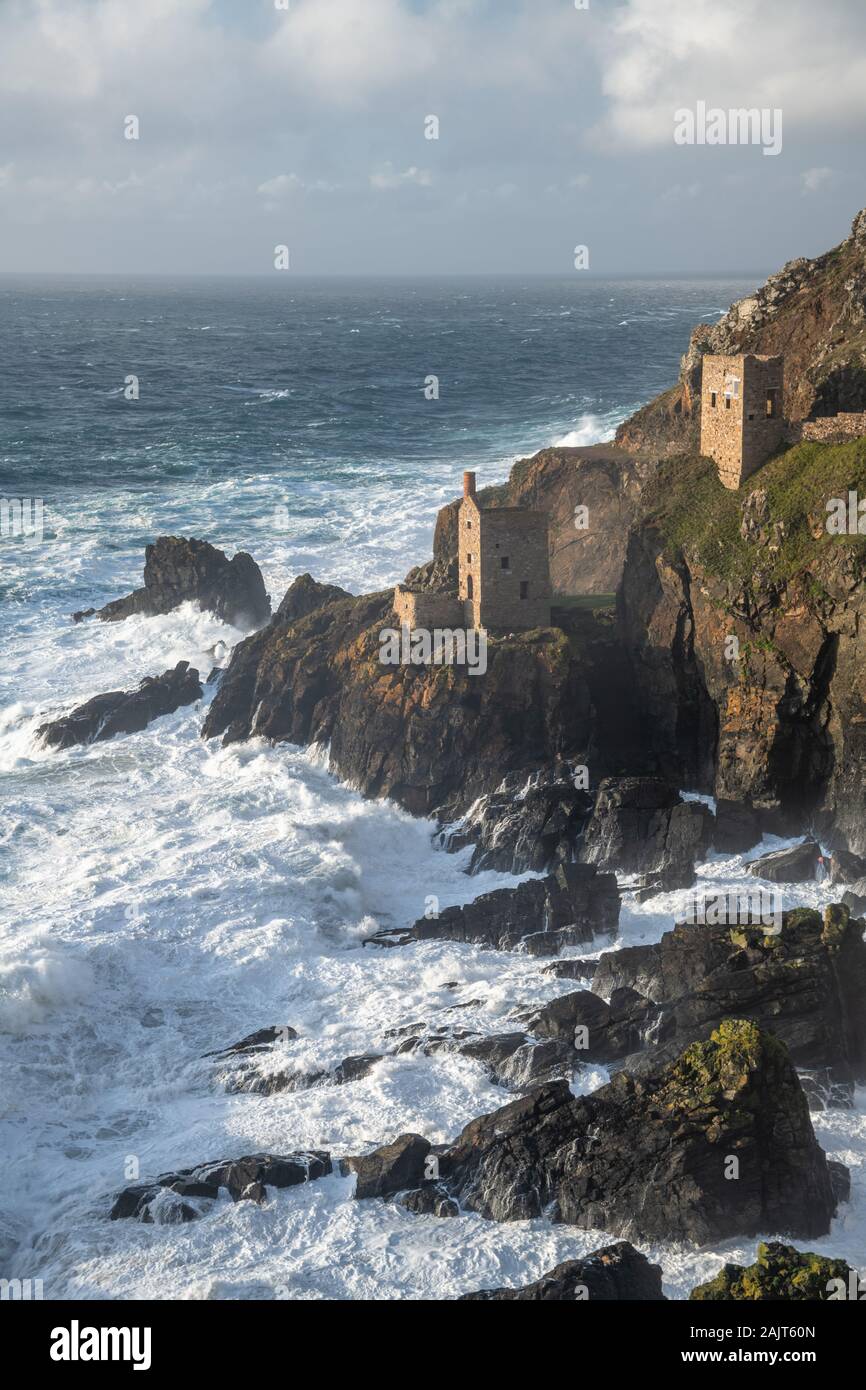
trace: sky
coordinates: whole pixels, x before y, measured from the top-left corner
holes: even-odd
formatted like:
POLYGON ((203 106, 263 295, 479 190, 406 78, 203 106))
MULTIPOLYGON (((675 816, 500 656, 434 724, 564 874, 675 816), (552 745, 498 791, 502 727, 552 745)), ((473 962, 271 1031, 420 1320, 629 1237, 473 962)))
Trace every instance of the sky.
POLYGON ((299 274, 574 274, 576 246, 593 274, 741 274, 774 269, 793 256, 817 254, 842 240, 866 197, 866 5, 862 0, 490 0, 0 0, 0 271, 48 273, 270 274, 278 246, 286 246, 290 271, 299 274), (676 142, 677 113, 699 107, 781 112, 781 150, 769 155, 761 144, 676 142))

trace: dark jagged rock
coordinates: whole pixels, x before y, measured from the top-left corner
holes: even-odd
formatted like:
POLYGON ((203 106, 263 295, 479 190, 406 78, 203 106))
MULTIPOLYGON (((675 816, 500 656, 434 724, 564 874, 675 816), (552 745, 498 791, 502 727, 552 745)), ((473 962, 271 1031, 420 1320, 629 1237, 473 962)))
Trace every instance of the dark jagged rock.
POLYGON ((72 614, 72 621, 77 624, 96 614, 96 609, 92 607, 82 610, 78 610, 72 614))
POLYGON ((338 586, 319 582, 308 573, 304 573, 296 578, 286 592, 274 615, 275 620, 279 622, 292 622, 307 616, 333 602, 352 597, 348 592, 338 586))
POLYGON ((332 1067, 306 1071, 291 1068, 280 1071, 270 1071, 263 1073, 252 1067, 244 1067, 226 1079, 227 1089, 234 1093, 248 1093, 270 1095, 286 1092, 292 1093, 329 1085, 345 1085, 365 1078, 383 1058, 383 1054, 376 1053, 347 1057, 332 1067))
POLYGON ((354 1173, 358 1176, 354 1196, 359 1200, 375 1197, 388 1199, 401 1191, 418 1187, 428 1175, 425 1169, 432 1145, 418 1134, 403 1134, 390 1144, 381 1147, 366 1155, 349 1157, 341 1161, 341 1171, 345 1174, 354 1173))
POLYGON ((168 613, 184 602, 193 602, 223 621, 239 628, 258 627, 270 619, 271 610, 260 569, 247 552, 237 552, 231 560, 222 552, 207 542, 191 538, 163 536, 145 548, 144 587, 103 607, 97 615, 102 621, 118 621, 135 614, 150 616, 168 613))
POLYGON ((147 1223, 157 1220, 191 1220, 201 1214, 200 1210, 184 1200, 216 1200, 221 1189, 225 1189, 233 1201, 252 1200, 261 1203, 265 1200, 267 1187, 283 1188, 309 1182, 332 1172, 330 1155, 322 1151, 305 1151, 287 1155, 257 1154, 232 1160, 223 1160, 189 1169, 162 1174, 150 1183, 139 1184, 125 1188, 116 1197, 110 1213, 111 1219, 134 1218, 147 1223), (163 1203, 163 1196, 170 1192, 180 1201, 163 1203))
POLYGON ((846 1165, 836 1160, 828 1160, 828 1164, 833 1192, 837 1203, 849 1203, 851 1195, 851 1174, 846 1165))
POLYGON ((507 873, 548 872, 557 864, 574 860, 580 836, 592 807, 592 795, 575 787, 574 765, 561 765, 539 771, 509 774, 494 793, 482 797, 460 823, 456 834, 445 832, 445 848, 460 848, 468 842, 476 845, 469 867, 470 874, 489 869, 507 873))
MULTIPOLYGON (((612 1002, 625 988, 657 1007, 658 1021, 649 1029, 635 1012, 642 1040, 668 1045, 668 1051, 706 1033, 726 1016, 749 1018, 784 1041, 796 1066, 812 1070, 819 1088, 830 1088, 838 1104, 856 1081, 866 1079, 866 945, 863 940, 863 922, 850 920, 847 908, 835 906, 823 914, 805 909, 784 913, 778 934, 762 926, 679 925, 655 943, 602 953, 592 981, 594 991, 612 1002)), ((651 1054, 644 1059, 625 1056, 625 1068, 642 1070, 656 1064, 651 1054)))
POLYGON ((597 873, 593 866, 578 864, 562 864, 553 875, 483 895, 464 907, 449 907, 432 919, 422 918, 406 931, 396 929, 373 938, 374 942, 396 940, 399 944, 427 940, 448 940, 472 943, 505 950, 521 947, 531 954, 553 954, 563 946, 591 942, 596 935, 615 932, 619 913, 619 896, 614 875, 597 873))
POLYGON ((682 1056, 652 1077, 635 1079, 624 1073, 590 1096, 574 1098, 564 1082, 541 1087, 498 1111, 469 1123, 455 1143, 438 1155, 440 1181, 462 1207, 495 1220, 524 1220, 546 1214, 554 1220, 637 1239, 687 1240, 699 1244, 770 1230, 808 1239, 826 1234, 836 1207, 826 1157, 814 1139, 806 1099, 783 1045, 749 1022, 728 1020, 706 1042, 693 1044, 682 1056), (738 1159, 739 1177, 729 1178, 731 1156, 738 1159))
POLYGON ((861 917, 866 911, 866 877, 856 881, 842 896, 842 904, 848 908, 853 916, 861 917))
POLYGON ((820 854, 820 848, 814 840, 805 840, 802 844, 762 856, 748 865, 749 873, 772 882, 805 882, 814 880, 820 854))
POLYGON ((762 837, 759 814, 746 803, 721 798, 716 803, 715 820, 712 830, 712 839, 713 847, 720 852, 735 854, 747 851, 759 843, 762 837))
POLYGON ((417 1215, 430 1215, 438 1217, 455 1217, 459 1215, 459 1207, 439 1183, 429 1182, 423 1187, 399 1193, 395 1198, 396 1204, 417 1215))
POLYGON ((518 1288, 494 1288, 463 1295, 460 1301, 665 1301, 661 1283, 662 1270, 627 1242, 619 1242, 595 1251, 582 1258, 562 1263, 534 1283, 518 1288))
POLYGON ((175 668, 155 677, 145 677, 136 690, 110 692, 97 696, 72 710, 69 714, 40 726, 36 734, 47 746, 61 749, 110 739, 118 735, 139 732, 155 720, 200 699, 203 694, 198 671, 181 661, 175 668))
POLYGON ((850 1291, 853 1286, 855 1299, 860 1297, 858 1276, 844 1260, 825 1257, 809 1252, 800 1252, 791 1246, 776 1242, 758 1244, 756 1262, 748 1267, 728 1264, 711 1280, 693 1289, 688 1297, 694 1301, 830 1301, 851 1296, 850 1291))
POLYGON ((580 1061, 570 1041, 563 1037, 539 1040, 519 1031, 484 1036, 473 1031, 457 1028, 452 1025, 430 1026, 418 1022, 389 1031, 391 1036, 399 1038, 393 1054, 417 1053, 427 1056, 443 1052, 457 1053, 481 1064, 492 1082, 519 1094, 548 1080, 569 1079, 580 1061))
POLYGON ((705 854, 709 842, 712 817, 704 803, 682 800, 674 787, 660 778, 648 777, 606 778, 600 785, 594 809, 586 828, 581 856, 582 861, 626 873, 663 874, 663 884, 669 888, 687 886, 694 880, 694 862, 705 854))
POLYGON ((614 989, 609 1003, 589 990, 581 990, 559 997, 544 1006, 527 1020, 528 1030, 537 1037, 557 1039, 573 1050, 573 1066, 579 1061, 610 1062, 642 1048, 656 1031, 661 1010, 631 988, 614 989))
POLYGON ((832 852, 830 862, 830 881, 831 885, 842 884, 853 884, 866 876, 866 860, 862 856, 853 854, 843 849, 837 849, 832 852))
POLYGON ((544 967, 543 973, 553 975, 559 978, 591 982, 597 966, 597 961, 593 959, 573 959, 568 958, 555 961, 544 967))

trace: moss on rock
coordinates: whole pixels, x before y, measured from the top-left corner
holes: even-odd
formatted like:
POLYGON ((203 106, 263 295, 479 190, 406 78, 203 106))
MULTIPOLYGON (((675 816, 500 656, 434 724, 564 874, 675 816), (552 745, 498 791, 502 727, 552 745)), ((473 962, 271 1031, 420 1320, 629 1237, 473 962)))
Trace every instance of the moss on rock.
POLYGON ((765 1300, 788 1301, 829 1301, 834 1293, 837 1298, 839 1286, 834 1281, 841 1280, 847 1290, 852 1269, 844 1260, 827 1258, 810 1252, 800 1252, 791 1246, 776 1242, 758 1245, 756 1262, 748 1267, 727 1263, 715 1278, 693 1289, 688 1297, 695 1301, 756 1301, 765 1300))

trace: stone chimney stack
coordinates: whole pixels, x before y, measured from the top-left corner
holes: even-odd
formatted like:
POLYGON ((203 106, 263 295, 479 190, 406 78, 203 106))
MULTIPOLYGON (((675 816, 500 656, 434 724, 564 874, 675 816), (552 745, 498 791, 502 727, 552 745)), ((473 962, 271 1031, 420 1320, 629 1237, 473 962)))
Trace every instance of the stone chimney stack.
POLYGON ((464 497, 476 496, 476 476, 474 471, 465 471, 463 475, 463 491, 464 497))

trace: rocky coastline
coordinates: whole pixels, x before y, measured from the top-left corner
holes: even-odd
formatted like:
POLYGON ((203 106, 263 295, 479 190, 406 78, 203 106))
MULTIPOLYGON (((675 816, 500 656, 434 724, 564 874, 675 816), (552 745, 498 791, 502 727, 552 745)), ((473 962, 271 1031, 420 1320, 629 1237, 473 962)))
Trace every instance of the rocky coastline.
MULTIPOLYGON (((621 1238, 525 1287, 478 1290, 468 1300, 662 1300, 661 1273, 631 1242, 679 1241, 698 1247, 736 1236, 822 1240, 850 1196, 850 1173, 817 1145, 811 1115, 849 1105, 866 1076, 866 771, 863 585, 866 547, 859 534, 831 537, 819 523, 822 498, 866 484, 866 441, 800 443, 784 450, 738 493, 725 493, 696 446, 695 396, 703 352, 785 350, 791 363, 787 408, 795 421, 864 406, 866 319, 866 213, 845 244, 815 261, 794 262, 714 327, 695 330, 678 384, 620 428, 615 446, 542 451, 486 497, 491 506, 535 505, 553 518, 551 568, 559 595, 550 628, 491 635, 484 679, 455 666, 382 665, 378 634, 391 620, 391 592, 357 595, 302 574, 273 611, 256 561, 189 538, 163 536, 147 549, 143 588, 95 613, 104 622, 195 603, 246 632, 216 684, 201 730, 205 740, 327 747, 330 770, 368 797, 383 797, 435 823, 443 852, 468 851, 466 868, 529 877, 403 926, 370 932, 367 951, 412 950, 429 940, 526 955, 574 985, 540 1007, 514 999, 508 1032, 486 1034, 437 1017, 395 1027, 377 1050, 319 1066, 291 1059, 297 1030, 272 1024, 213 1054, 209 1064, 227 1090, 266 1092, 352 1085, 394 1055, 454 1052, 483 1068, 504 1101, 444 1144, 406 1133, 356 1155, 321 1149, 194 1163, 115 1192, 105 1214, 150 1223, 202 1220, 221 1197, 266 1203, 270 1189, 349 1180, 353 1199, 395 1202, 418 1219, 475 1213, 492 1222, 546 1220, 621 1238), (697 868, 712 855, 752 852, 751 877, 766 888, 810 882, 827 860, 839 900, 822 913, 803 907, 766 918, 760 910, 672 923, 657 943, 616 948, 621 900, 697 888, 697 868), (836 295, 832 328, 798 331, 816 298, 836 295), (568 531, 578 502, 596 519, 588 539, 568 531), (608 1083, 576 1095, 590 1065, 608 1067, 608 1083), (800 840, 780 853, 756 854, 767 833, 800 840), (563 600, 616 592, 615 603, 590 607, 563 600)), ((183 664, 131 692, 110 692, 40 726, 39 737, 56 750, 133 731, 203 695, 197 672, 183 664)), ((770 1241, 750 1266, 728 1265, 692 1299, 824 1298, 851 1267, 770 1241)), ((432 559, 409 572, 413 585, 442 590, 454 581, 457 511, 452 503, 439 516, 432 559)))

